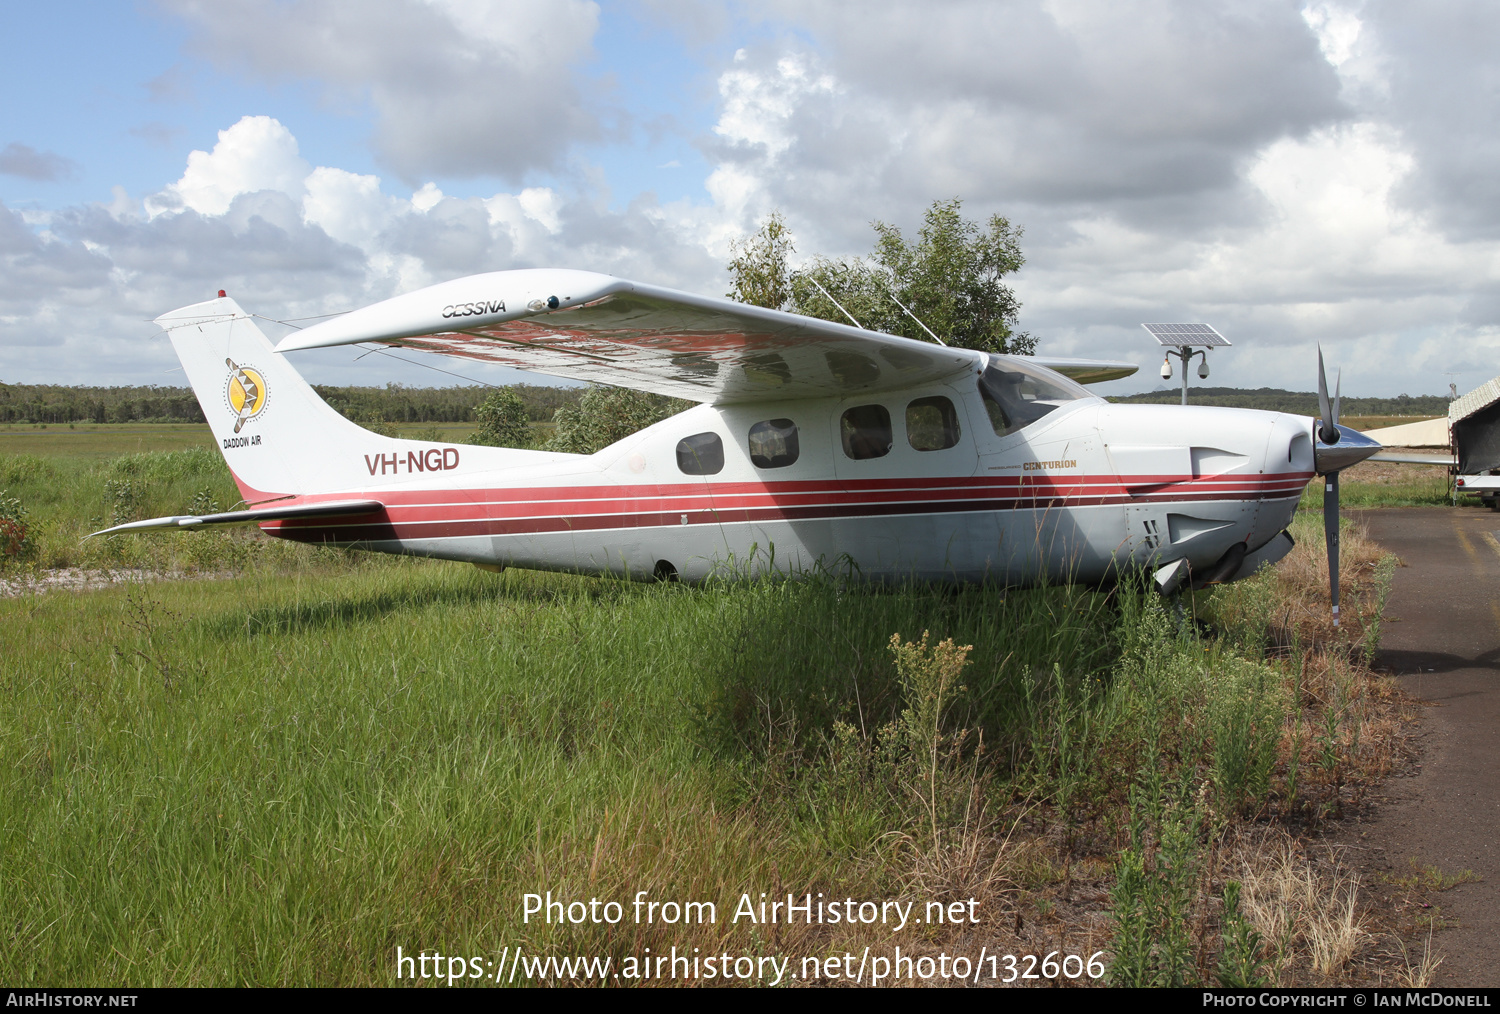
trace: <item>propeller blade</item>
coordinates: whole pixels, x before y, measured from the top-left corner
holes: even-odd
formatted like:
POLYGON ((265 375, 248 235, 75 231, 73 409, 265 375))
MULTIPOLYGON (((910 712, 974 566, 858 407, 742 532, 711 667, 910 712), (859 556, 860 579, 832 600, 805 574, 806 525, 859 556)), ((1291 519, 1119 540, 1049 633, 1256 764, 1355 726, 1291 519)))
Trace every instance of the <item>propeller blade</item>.
POLYGON ((1318 437, 1327 450, 1315 448, 1315 463, 1321 457, 1327 459, 1323 470, 1325 487, 1323 511, 1329 573, 1331 610, 1334 628, 1340 627, 1339 604, 1339 523, 1340 519, 1339 474, 1341 468, 1363 459, 1369 453, 1361 454, 1362 444, 1369 441, 1360 434, 1351 433, 1349 450, 1333 450, 1330 446, 1339 443, 1341 435, 1338 422, 1341 405, 1341 368, 1337 376, 1334 397, 1329 403, 1323 357, 1319 346, 1318 357, 1318 392, 1321 421, 1318 437))
POLYGON ((1320 439, 1326 444, 1336 443, 1338 439, 1338 431, 1333 413, 1330 406, 1326 384, 1326 373, 1320 345, 1318 351, 1318 399, 1321 424, 1319 435, 1320 439))
POLYGON ((1340 626, 1339 604, 1339 474, 1336 470, 1325 476, 1324 512, 1325 539, 1327 548, 1330 583, 1330 594, 1333 624, 1336 629, 1340 626))

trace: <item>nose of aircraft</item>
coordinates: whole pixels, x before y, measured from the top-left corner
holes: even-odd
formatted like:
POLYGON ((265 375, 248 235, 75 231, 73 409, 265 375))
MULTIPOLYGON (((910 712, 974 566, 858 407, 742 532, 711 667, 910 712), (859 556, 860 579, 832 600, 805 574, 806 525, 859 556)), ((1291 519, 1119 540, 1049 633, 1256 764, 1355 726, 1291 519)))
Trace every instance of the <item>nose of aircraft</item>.
POLYGON ((1315 471, 1320 474, 1328 474, 1342 470, 1368 458, 1384 448, 1379 442, 1355 430, 1341 425, 1337 426, 1337 440, 1325 444, 1320 431, 1321 427, 1315 423, 1312 427, 1314 440, 1314 457, 1315 471))

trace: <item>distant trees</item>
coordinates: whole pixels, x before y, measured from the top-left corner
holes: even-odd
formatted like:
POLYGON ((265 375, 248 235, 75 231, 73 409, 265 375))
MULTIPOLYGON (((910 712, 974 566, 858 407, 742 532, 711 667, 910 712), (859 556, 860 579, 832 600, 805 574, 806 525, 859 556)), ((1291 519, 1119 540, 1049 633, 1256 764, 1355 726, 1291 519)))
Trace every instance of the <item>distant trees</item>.
POLYGON ((190 389, 167 387, 73 387, 58 385, 0 384, 0 423, 58 423, 81 422, 93 423, 154 422, 205 422, 197 400, 190 389))
POLYGON ((1023 231, 998 214, 983 225, 963 218, 959 198, 933 202, 914 240, 906 238, 898 227, 875 221, 876 246, 868 257, 836 260, 819 255, 798 271, 791 270, 792 238, 780 213, 773 213, 755 235, 733 245, 729 269, 733 285, 730 298, 848 324, 845 310, 865 328, 931 342, 934 334, 949 344, 991 352, 1029 354, 1035 350, 1035 338, 1017 330, 1020 302, 1003 279, 1025 264, 1019 241, 1023 231))
MULTIPOLYGON (((205 418, 191 389, 182 387, 91 387, 0 383, 0 423, 48 423, 205 422, 205 418)), ((332 408, 361 425, 470 422, 491 391, 481 386, 421 388, 392 384, 382 387, 343 387, 315 384, 315 390, 332 408)), ((522 403, 531 422, 549 422, 558 408, 576 403, 582 392, 579 388, 517 384, 509 388, 522 403)))

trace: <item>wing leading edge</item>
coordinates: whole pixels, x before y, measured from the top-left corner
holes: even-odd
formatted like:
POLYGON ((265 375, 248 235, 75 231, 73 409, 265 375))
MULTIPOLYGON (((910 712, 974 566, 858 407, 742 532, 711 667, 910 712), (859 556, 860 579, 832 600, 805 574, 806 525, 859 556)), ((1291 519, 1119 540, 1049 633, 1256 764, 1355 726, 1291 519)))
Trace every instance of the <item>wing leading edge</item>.
MULTIPOLYGON (((926 343, 808 317, 581 271, 536 269, 487 273, 454 280, 377 303, 291 335, 277 346, 277 352, 371 342, 485 361, 573 380, 628 387, 710 404, 784 400, 889 390, 948 380, 982 369, 983 353, 926 343)), ((1036 360, 1067 374, 1133 371, 1134 364, 1036 360)))

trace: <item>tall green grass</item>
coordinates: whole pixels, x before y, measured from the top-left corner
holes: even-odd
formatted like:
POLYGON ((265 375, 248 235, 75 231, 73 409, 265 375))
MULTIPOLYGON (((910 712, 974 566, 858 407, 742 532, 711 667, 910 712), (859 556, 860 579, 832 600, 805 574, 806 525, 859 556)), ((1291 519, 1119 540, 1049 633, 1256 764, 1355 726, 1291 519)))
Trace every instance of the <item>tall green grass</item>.
MULTIPOLYGON (((309 573, 254 570, 233 581, 141 585, 78 596, 54 594, 0 602, 0 887, 14 928, 0 954, 0 977, 18 983, 389 983, 395 946, 488 953, 513 944, 619 953, 684 940, 680 927, 631 927, 631 934, 520 923, 521 894, 702 899, 729 906, 742 890, 901 892, 904 860, 892 859, 892 831, 918 842, 961 822, 963 805, 1005 806, 1017 791, 1085 814, 1129 790, 1123 771, 1209 772, 1227 807, 1262 789, 1253 718, 1248 759, 1222 760, 1213 743, 1247 733, 1236 702, 1260 685, 1248 674, 1225 679, 1159 608, 1080 589, 861 590, 825 580, 684 587, 521 573, 496 577, 458 566, 413 561, 351 571, 335 562, 309 573), (930 707, 890 652, 890 634, 920 643, 928 630, 974 648, 942 704, 930 707)), ((755 941, 720 924, 702 942, 755 941)))
MULTIPOLYGON (((740 892, 960 898, 988 889, 1005 845, 997 823, 1018 808, 1063 826, 1067 854, 1127 849, 1117 908, 1127 981, 1191 981, 1181 956, 1179 888, 1214 834, 1287 790, 1273 778, 1277 742, 1296 706, 1289 669, 1263 657, 1272 590, 1266 576, 1233 588, 1214 637, 1134 589, 866 588, 825 573, 800 581, 726 581, 693 587, 519 572, 491 575, 464 566, 290 547, 279 557, 255 534, 204 546, 201 570, 235 570, 236 578, 136 584, 80 595, 52 593, 0 599, 0 966, 0 980, 28 984, 391 984, 395 950, 496 955, 505 947, 625 956, 648 947, 823 950, 846 940, 726 924, 740 892), (522 894, 627 902, 643 889, 657 900, 713 900, 722 914, 715 926, 560 926, 521 921, 522 894)), ((89 463, 0 458, 0 487, 19 489, 46 523, 43 557, 56 562, 70 536, 108 510, 148 516, 234 502, 216 455, 191 450, 89 463)), ((195 533, 180 539, 92 540, 77 558, 191 564, 195 533)), ((1213 618, 1215 595, 1200 595, 1193 608, 1213 618)))
POLYGON ((220 453, 209 447, 141 453, 102 459, 87 457, 43 457, 31 454, 0 455, 0 491, 24 505, 28 516, 29 549, 22 563, 41 569, 64 567, 122 567, 158 570, 236 570, 254 558, 267 557, 286 562, 307 557, 305 551, 242 531, 193 532, 186 537, 131 536, 85 539, 89 534, 117 524, 152 517, 232 509, 241 499, 220 453))

